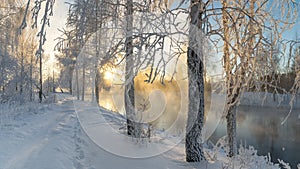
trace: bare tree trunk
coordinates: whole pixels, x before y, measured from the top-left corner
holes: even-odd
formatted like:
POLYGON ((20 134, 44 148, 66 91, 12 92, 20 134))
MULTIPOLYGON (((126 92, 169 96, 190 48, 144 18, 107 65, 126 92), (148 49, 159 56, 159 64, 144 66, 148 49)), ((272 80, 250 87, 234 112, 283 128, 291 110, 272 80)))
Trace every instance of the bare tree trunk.
POLYGON ((20 80, 21 78, 20 85, 20 95, 22 95, 23 91, 23 82, 24 76, 23 78, 24 74, 24 57, 23 52, 22 50, 21 57, 21 68, 20 77, 21 75, 20 80))
POLYGON ((237 109, 236 106, 230 106, 228 109, 227 116, 226 114, 227 126, 227 133, 228 143, 229 149, 228 156, 231 157, 235 156, 237 153, 237 149, 236 132, 236 113, 237 109))
POLYGON ((0 63, 1 75, 0 80, 1 78, 1 82, 0 86, 2 87, 2 91, 1 91, 4 95, 5 89, 4 84, 5 86, 4 81, 4 69, 2 65, 3 65, 2 61, 3 63, 2 59, 3 61, 3 56, 1 56, 0 63))
MULTIPOLYGON (((43 51, 42 47, 44 43, 45 37, 45 26, 48 24, 46 23, 50 20, 47 17, 48 15, 50 3, 51 3, 50 0, 47 0, 46 2, 44 15, 42 21, 41 29, 38 35, 39 35, 39 47, 37 53, 38 59, 39 57, 40 65, 40 85, 39 98, 40 104, 42 101, 43 94, 42 75, 42 55, 43 51)), ((37 16, 36 17, 37 19, 37 16)))
POLYGON ((85 65, 83 65, 83 70, 82 74, 83 72, 82 76, 83 74, 82 85, 82 101, 86 100, 85 99, 85 65))
POLYGON ((126 31, 126 43, 125 41, 126 53, 125 80, 125 91, 124 95, 126 115, 127 121, 127 131, 128 135, 135 137, 140 137, 140 132, 139 127, 136 121, 135 114, 135 104, 134 83, 134 68, 133 47, 132 31, 133 27, 133 0, 127 0, 126 13, 127 20, 126 31))
MULTIPOLYGON (((94 83, 95 89, 95 95, 97 104, 100 104, 100 73, 98 69, 98 64, 99 52, 98 43, 100 44, 99 40, 102 40, 98 38, 98 33, 96 30, 96 44, 97 42, 96 49, 96 57, 95 72, 95 85, 94 83)), ((98 8, 98 0, 97 2, 97 10, 98 8)), ((98 24, 98 23, 99 22, 95 23, 98 24)))
POLYGON ((39 86, 40 84, 39 97, 39 101, 41 104, 42 100, 43 87, 42 80, 42 56, 40 56, 39 59, 40 63, 39 61, 40 67, 39 74, 40 72, 39 76, 40 74, 39 84, 40 82, 39 86))
POLYGON ((76 88, 77 92, 76 90, 77 97, 77 100, 80 100, 80 96, 79 85, 79 75, 78 68, 75 69, 75 75, 76 73, 75 77, 76 75, 75 79, 76 77, 76 88))
POLYGON ((193 30, 194 28, 198 28, 198 31, 201 30, 202 22, 202 0, 190 0, 191 7, 190 16, 191 17, 190 28, 190 35, 187 61, 188 67, 189 96, 188 115, 187 127, 186 136, 186 144, 185 142, 186 150, 186 162, 197 162, 205 160, 203 149, 202 130, 204 123, 204 95, 203 62, 202 60, 203 56, 203 51, 200 49, 193 49, 193 46, 199 46, 195 43, 200 43, 194 39, 193 30), (199 51, 201 52, 195 52, 195 50, 199 51))
POLYGON ((69 87, 70 95, 73 95, 72 82, 72 75, 70 73, 71 78, 70 76, 69 83, 69 87))
MULTIPOLYGON (((4 77, 4 70, 5 69, 1 68, 1 82, 2 90, 2 94, 6 93, 5 92, 5 88, 4 77)), ((2 66, 2 63, 1 64, 2 66)))
POLYGON ((99 105, 100 101, 100 74, 97 68, 96 72, 96 76, 95 81, 96 84, 95 89, 96 97, 96 101, 99 105))
POLYGON ((48 70, 48 74, 47 77, 48 75, 47 80, 47 96, 49 94, 50 90, 50 75, 48 70))
POLYGON ((236 105, 235 107, 237 96, 233 96, 234 93, 232 93, 233 91, 234 85, 232 82, 232 78, 235 76, 231 74, 232 67, 230 64, 230 57, 229 44, 230 40, 229 29, 229 15, 225 10, 227 6, 227 0, 223 0, 222 3, 224 9, 222 11, 223 32, 224 34, 224 50, 223 48, 224 53, 223 55, 224 67, 226 74, 227 99, 227 109, 225 109, 226 118, 227 126, 227 133, 228 147, 229 149, 228 156, 231 157, 235 156, 237 151, 236 144, 236 105))
MULTIPOLYGON (((98 64, 99 50, 98 46, 100 43, 99 44, 98 31, 98 16, 99 12, 98 14, 99 6, 99 0, 96 0, 96 27, 95 31, 96 35, 96 55, 95 59, 96 57, 93 73, 93 78, 92 82, 94 82, 96 83, 93 83, 92 96, 92 102, 94 102, 96 101, 96 103, 99 104, 99 92, 98 94, 99 90, 98 85, 99 81, 98 76, 99 76, 98 69, 98 64), (96 97, 96 99, 97 100, 93 100, 95 99, 94 97, 96 97)), ((101 26, 103 24, 100 24, 100 28, 101 26)), ((102 16, 102 14, 100 15, 102 16)), ((102 21, 102 17, 101 18, 102 21)))
MULTIPOLYGON (((96 102, 95 101, 95 89, 96 83, 92 83, 92 103, 96 102)), ((95 82, 95 76, 94 76, 96 72, 95 71, 96 67, 96 63, 93 71, 92 69, 93 73, 92 74, 92 82, 95 82)))
MULTIPOLYGON (((74 67, 74 63, 72 62, 70 67, 69 68, 69 87, 70 95, 73 95, 73 89, 72 86, 73 88, 72 83, 73 79, 74 67)), ((65 50, 65 52, 66 58, 70 57, 69 52, 69 50, 65 50)))
POLYGON ((55 82, 54 69, 53 71, 52 74, 53 72, 52 77, 52 92, 55 93, 55 82))
MULTIPOLYGON (((18 84, 18 81, 16 81, 15 84, 15 91, 18 92, 18 86, 19 88, 18 84)), ((16 79, 19 79, 19 75, 18 71, 16 71, 16 75, 16 79)), ((17 63, 16 68, 17 69, 15 70, 19 70, 19 66, 17 63)), ((7 56, 7 54, 4 55, 7 56)))
POLYGON ((133 57, 132 34, 133 20, 132 22, 133 6, 133 1, 131 0, 127 0, 127 5, 126 14, 127 18, 126 41, 125 43, 126 47, 126 56, 125 77, 125 94, 124 92, 125 98, 124 97, 125 103, 125 107, 127 119, 127 131, 128 135, 130 135, 134 136, 134 120, 133 122, 135 107, 134 86, 133 69, 132 65, 133 61, 133 57))
POLYGON ((33 67, 32 69, 33 65, 33 55, 31 55, 30 58, 30 101, 33 101, 33 67))

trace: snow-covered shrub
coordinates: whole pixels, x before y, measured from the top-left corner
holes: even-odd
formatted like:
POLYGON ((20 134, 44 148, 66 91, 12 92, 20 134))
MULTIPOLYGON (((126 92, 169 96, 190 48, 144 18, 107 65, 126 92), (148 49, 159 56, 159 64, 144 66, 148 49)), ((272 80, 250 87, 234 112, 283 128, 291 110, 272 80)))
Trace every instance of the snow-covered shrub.
MULTIPOLYGON (((238 154, 234 157, 230 159, 227 155, 228 153, 228 149, 226 136, 223 137, 222 138, 221 137, 215 145, 214 144, 212 150, 210 147, 206 152, 206 157, 207 155, 209 161, 217 162, 221 162, 222 164, 222 168, 235 169, 268 169, 281 169, 279 168, 287 169, 291 169, 291 168, 288 163, 287 163, 282 160, 278 159, 278 163, 275 163, 270 160, 272 160, 270 154, 266 155, 267 156, 258 155, 256 150, 253 146, 249 146, 247 147, 241 144, 238 150, 238 154)), ((300 169, 300 164, 297 165, 298 169, 300 169)))
POLYGON ((287 163, 282 160, 278 159, 279 164, 283 165, 282 166, 281 168, 286 169, 291 169, 291 166, 290 168, 289 163, 287 163))
POLYGON ((241 145, 238 151, 238 154, 234 160, 235 160, 237 165, 238 165, 242 168, 250 168, 269 169, 275 169, 279 168, 278 165, 274 165, 272 161, 271 163, 271 158, 269 153, 268 156, 260 156, 257 154, 257 150, 252 146, 250 146, 247 148, 242 145, 241 145))
POLYGON ((45 106, 31 102, 26 103, 22 104, 17 104, 16 102, 12 101, 9 102, 0 104, 0 125, 5 125, 5 124, 15 120, 24 118, 25 116, 37 114, 40 112, 44 112, 45 111, 40 111, 40 108, 45 106))

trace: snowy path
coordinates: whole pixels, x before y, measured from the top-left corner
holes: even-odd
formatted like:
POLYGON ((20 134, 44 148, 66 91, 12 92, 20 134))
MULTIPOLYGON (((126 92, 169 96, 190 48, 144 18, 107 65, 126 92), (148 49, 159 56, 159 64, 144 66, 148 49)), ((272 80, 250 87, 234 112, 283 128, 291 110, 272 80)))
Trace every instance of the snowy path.
POLYGON ((82 168, 89 165, 84 165, 83 154, 83 152, 81 148, 80 127, 74 112, 74 107, 71 99, 65 99, 57 104, 52 105, 40 110, 37 114, 33 114, 18 118, 16 121, 10 122, 13 123, 5 126, 12 126, 10 127, 2 127, 0 135, 0 169, 59 169, 82 168), (23 124, 21 125, 15 125, 17 124, 23 124))
MULTIPOLYGON (((135 159, 122 157, 111 153, 105 150, 85 133, 77 118, 73 102, 70 97, 64 96, 60 96, 61 100, 58 104, 53 104, 45 108, 40 109, 36 114, 25 115, 20 117, 8 124, 0 127, 0 169, 101 169, 127 169, 156 168, 161 169, 174 168, 196 168, 186 164, 180 160, 174 160, 179 157, 176 151, 172 151, 165 154, 147 158, 135 159)), ((102 138, 111 139, 106 137, 105 132, 108 125, 104 123, 101 128, 97 132, 102 138)), ((124 149, 126 154, 127 148, 124 143, 124 149)), ((109 140, 113 143, 115 140, 109 140)), ((92 117, 88 115, 86 118, 92 117)), ((122 144, 117 146, 122 146, 122 144)))

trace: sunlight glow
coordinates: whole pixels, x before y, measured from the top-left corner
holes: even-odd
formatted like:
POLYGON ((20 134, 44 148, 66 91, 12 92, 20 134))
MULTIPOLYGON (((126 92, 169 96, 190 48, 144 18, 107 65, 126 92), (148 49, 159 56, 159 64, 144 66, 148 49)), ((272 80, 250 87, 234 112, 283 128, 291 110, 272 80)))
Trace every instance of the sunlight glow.
POLYGON ((113 75, 110 71, 106 71, 104 74, 104 79, 108 80, 112 80, 113 79, 113 75))

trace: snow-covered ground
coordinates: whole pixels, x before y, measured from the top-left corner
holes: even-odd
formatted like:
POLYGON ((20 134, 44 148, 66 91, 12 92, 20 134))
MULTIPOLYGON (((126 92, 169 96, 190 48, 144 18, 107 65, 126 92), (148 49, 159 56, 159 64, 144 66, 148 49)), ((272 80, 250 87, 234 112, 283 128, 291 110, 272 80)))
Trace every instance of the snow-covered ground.
POLYGON ((159 169, 208 168, 212 169, 227 168, 278 168, 278 166, 270 163, 267 157, 257 156, 254 149, 240 149, 240 155, 235 160, 227 159, 223 152, 222 145, 214 146, 206 149, 206 155, 210 162, 202 163, 189 164, 185 162, 184 145, 182 142, 177 143, 175 138, 156 136, 151 140, 137 141, 124 137, 120 137, 122 130, 116 131, 122 125, 122 118, 118 115, 99 109, 91 108, 90 104, 85 102, 73 101, 71 96, 65 95, 57 95, 58 102, 54 104, 44 104, 40 105, 28 104, 24 106, 13 106, 0 105, 0 169, 103 169, 159 169), (170 145, 174 145, 169 149, 165 148, 166 152, 156 153, 170 145), (147 156, 143 152, 155 152, 147 156), (131 158, 137 154, 145 156, 131 158), (172 144, 173 140, 177 144, 172 144), (99 115, 106 118, 102 119, 99 115))

